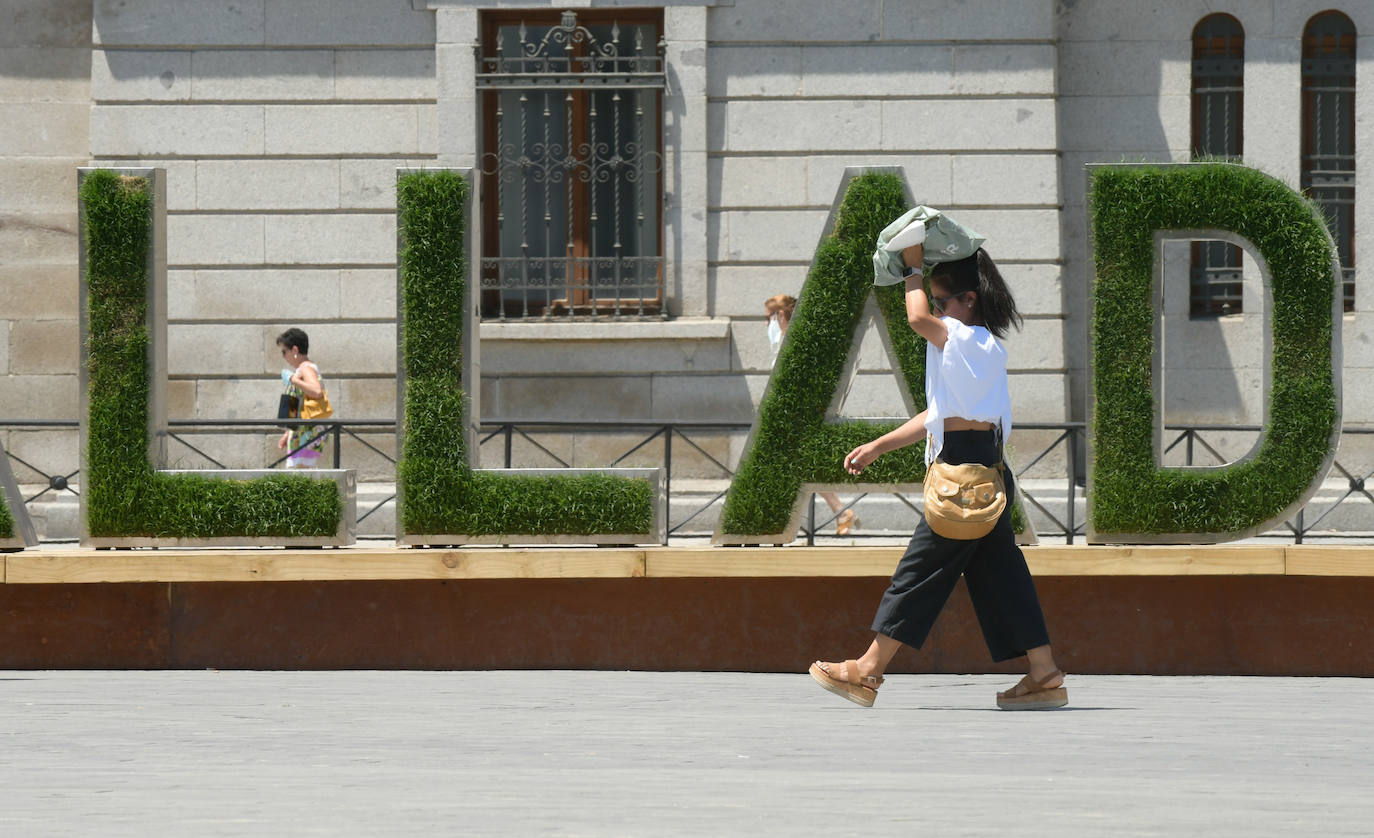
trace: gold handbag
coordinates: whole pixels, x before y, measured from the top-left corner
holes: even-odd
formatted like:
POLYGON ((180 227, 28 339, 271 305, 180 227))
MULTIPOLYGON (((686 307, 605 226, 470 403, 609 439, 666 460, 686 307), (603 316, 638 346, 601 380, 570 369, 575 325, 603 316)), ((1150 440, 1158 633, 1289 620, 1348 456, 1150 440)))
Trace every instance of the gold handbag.
POLYGON ((1007 496, 1000 458, 996 467, 972 463, 954 465, 937 460, 928 467, 924 484, 924 515, 929 528, 938 535, 955 540, 974 540, 984 537, 992 531, 1006 507, 1007 496))
POLYGON ((301 398, 300 419, 324 419, 332 416, 332 407, 328 399, 327 392, 322 390, 322 396, 318 400, 305 397, 301 398))

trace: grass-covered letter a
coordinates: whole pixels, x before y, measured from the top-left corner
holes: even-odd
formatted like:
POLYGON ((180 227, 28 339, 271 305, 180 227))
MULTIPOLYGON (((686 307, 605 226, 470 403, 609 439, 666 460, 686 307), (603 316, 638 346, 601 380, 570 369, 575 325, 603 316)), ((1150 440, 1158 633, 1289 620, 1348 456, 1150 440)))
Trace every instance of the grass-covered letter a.
POLYGON ((867 298, 875 294, 903 385, 916 412, 924 409, 925 342, 908 326, 902 286, 873 287, 872 253, 879 231, 910 207, 901 171, 848 169, 833 211, 833 230, 827 230, 818 246, 752 429, 750 440, 728 493, 715 541, 728 544, 786 543, 794 537, 801 514, 805 490, 863 490, 892 491, 902 486, 918 486, 924 478, 923 445, 914 445, 883 456, 857 477, 844 471, 841 459, 853 448, 900 425, 831 418, 867 298))
POLYGON ((27 512, 24 499, 14 478, 4 446, 0 444, 0 551, 13 551, 36 545, 37 540, 32 522, 27 512))

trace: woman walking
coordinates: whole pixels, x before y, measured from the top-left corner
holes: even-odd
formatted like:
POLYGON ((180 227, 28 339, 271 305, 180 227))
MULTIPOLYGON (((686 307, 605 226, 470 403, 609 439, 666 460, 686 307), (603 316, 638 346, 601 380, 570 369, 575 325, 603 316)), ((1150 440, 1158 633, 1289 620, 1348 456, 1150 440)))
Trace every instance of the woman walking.
MULTIPOLYGON (((290 369, 281 371, 286 393, 294 398, 298 406, 296 415, 289 418, 322 418, 332 415, 319 369, 308 357, 309 341, 307 334, 299 328, 290 328, 277 337, 276 343, 290 369)), ((315 468, 323 454, 327 429, 323 426, 297 425, 286 430, 278 440, 278 449, 287 449, 286 468, 315 468)))
MULTIPOLYGON (((924 518, 919 524, 881 602, 871 627, 877 634, 863 656, 842 662, 815 662, 809 672, 822 687, 863 706, 872 706, 888 664, 903 644, 920 648, 962 573, 986 642, 994 662, 1027 656, 1029 673, 1015 686, 997 695, 997 706, 1006 709, 1043 709, 1067 704, 1064 676, 1055 663, 1035 588, 1023 555, 1015 541, 1009 500, 991 532, 977 539, 952 539, 934 533, 924 518)), ((904 262, 919 269, 906 277, 906 307, 910 326, 927 340, 927 409, 895 430, 852 450, 845 459, 846 471, 856 475, 883 454, 925 439, 927 463, 971 463, 992 466, 1002 463, 1001 443, 1012 426, 1005 351, 999 341, 1013 324, 1019 328, 1022 321, 1013 298, 991 257, 980 247, 970 256, 931 267, 929 299, 921 279, 922 244, 902 249, 904 262)), ((1007 499, 1016 497, 1010 469, 1002 467, 1007 499)))

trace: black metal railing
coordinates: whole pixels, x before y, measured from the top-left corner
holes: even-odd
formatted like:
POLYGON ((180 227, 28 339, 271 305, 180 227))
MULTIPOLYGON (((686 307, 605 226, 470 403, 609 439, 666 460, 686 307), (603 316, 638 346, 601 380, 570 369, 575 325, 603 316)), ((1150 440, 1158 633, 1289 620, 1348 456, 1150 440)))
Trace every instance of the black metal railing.
MULTIPOLYGON (((312 437, 293 449, 280 449, 285 452, 268 463, 267 468, 279 468, 293 455, 322 438, 330 449, 331 469, 343 468, 343 442, 346 437, 353 439, 395 466, 396 460, 394 456, 364 439, 359 430, 371 428, 376 433, 395 434, 395 422, 390 420, 346 420, 329 419, 305 419, 277 420, 271 424, 256 420, 213 420, 206 422, 194 420, 173 420, 168 422, 168 439, 179 443, 222 469, 231 468, 185 439, 184 433, 192 429, 202 429, 202 433, 230 433, 267 432, 296 427, 324 428, 323 433, 312 437)), ((360 523, 396 498, 394 493, 366 510, 359 512, 356 521, 360 523)))
MULTIPOLYGON (((715 470, 712 479, 727 480, 735 475, 729 459, 711 452, 700 436, 707 434, 747 435, 750 423, 662 423, 499 420, 480 423, 479 445, 499 444, 501 466, 515 468, 517 441, 533 450, 561 468, 574 465, 539 439, 539 435, 580 433, 629 434, 616 455, 594 467, 617 467, 634 457, 664 469, 665 501, 672 510, 675 450, 688 449, 697 463, 715 470)), ((1056 432, 1053 440, 1034 446, 1035 453, 1017 464, 1016 474, 1022 497, 1033 508, 1038 537, 1063 538, 1069 545, 1086 532, 1076 506, 1087 497, 1083 481, 1086 426, 1084 422, 1021 423, 1016 432, 1056 432), (1057 514, 1026 485, 1025 478, 1037 469, 1040 476, 1046 473, 1042 463, 1062 450, 1064 488, 1063 513, 1057 514)), ((366 435, 394 436, 395 424, 392 420, 329 420, 176 420, 169 422, 168 441, 177 443, 219 469, 242 468, 206 451, 187 436, 271 433, 293 424, 324 427, 333 468, 345 468, 344 441, 351 439, 395 468, 394 445, 372 443, 366 435)), ((1316 529, 1342 505, 1363 499, 1374 505, 1374 496, 1366 485, 1374 476, 1374 471, 1354 467, 1337 457, 1327 480, 1337 475, 1347 481, 1342 495, 1323 509, 1314 510, 1310 503, 1282 526, 1298 545, 1308 538, 1345 535, 1316 529)), ((1259 434, 1260 425, 1170 424, 1164 428, 1172 434, 1160 456, 1180 458, 1184 466, 1221 465, 1231 460, 1213 444, 1216 434, 1259 434)), ((77 493, 79 471, 44 466, 9 450, 20 484, 43 487, 24 499, 29 504, 51 493, 77 493)), ((798 534, 809 544, 870 493, 862 493, 827 515, 817 513, 814 493, 798 534)), ((711 489, 709 498, 679 513, 680 519, 668 522, 669 537, 702 536, 684 529, 723 500, 727 489, 711 489)), ((77 431, 78 423, 73 420, 0 420, 0 431, 77 431)), ((394 492, 358 514, 360 522, 396 499, 394 492)), ((1374 436, 1374 427, 1344 427, 1345 436, 1374 436)), ((921 507, 901 493, 891 494, 918 516, 921 507)), ((867 531, 848 536, 857 539, 890 537, 890 533, 867 531)), ((267 465, 271 469, 282 465, 291 452, 285 452, 267 465)), ((1023 455, 1031 449, 1012 444, 1023 455)), ((1367 532, 1374 532, 1373 514, 1367 532)), ((1049 478, 1040 477, 1041 488, 1049 478)))
MULTIPOLYGON (((1337 473, 1347 481, 1347 487, 1339 498, 1323 510, 1309 523, 1307 519, 1310 503, 1297 511, 1292 520, 1285 522, 1284 526, 1294 538, 1294 544, 1302 544, 1305 538, 1319 536, 1316 527, 1340 506, 1352 498, 1361 496, 1374 504, 1374 497, 1366 487, 1366 482, 1374 477, 1374 470, 1363 472, 1342 463, 1338 456, 1334 461, 1327 479, 1337 473)), ((1258 425, 1167 425, 1166 430, 1179 431, 1178 436, 1164 448, 1166 455, 1180 445, 1184 445, 1184 466, 1221 465, 1231 460, 1202 438, 1203 433, 1258 433, 1263 429, 1258 425), (1198 463, 1198 448, 1203 450, 1212 462, 1198 463)), ((1374 433, 1374 428, 1368 427, 1344 426, 1342 436, 1368 436, 1374 433)), ((1371 521, 1370 531, 1374 531, 1374 521, 1371 521)))

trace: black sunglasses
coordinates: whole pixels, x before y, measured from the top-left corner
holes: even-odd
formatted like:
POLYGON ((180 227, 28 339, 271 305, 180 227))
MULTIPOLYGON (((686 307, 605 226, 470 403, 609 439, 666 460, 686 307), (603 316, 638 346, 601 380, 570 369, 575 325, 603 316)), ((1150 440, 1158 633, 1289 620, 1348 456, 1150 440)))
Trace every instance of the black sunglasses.
POLYGON ((952 295, 937 296, 931 295, 930 301, 935 310, 940 313, 944 313, 947 304, 949 300, 959 298, 962 294, 950 294, 952 295))

